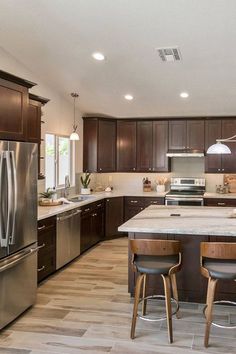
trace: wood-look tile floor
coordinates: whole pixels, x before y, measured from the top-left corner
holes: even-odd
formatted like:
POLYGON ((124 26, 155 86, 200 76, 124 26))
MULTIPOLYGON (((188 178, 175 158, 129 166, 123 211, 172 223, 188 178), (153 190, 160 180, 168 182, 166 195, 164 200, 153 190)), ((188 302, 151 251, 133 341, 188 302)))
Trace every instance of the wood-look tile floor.
MULTIPOLYGON (((174 319, 174 341, 172 345, 168 344, 166 322, 150 323, 138 320, 135 340, 129 340, 132 306, 132 300, 127 292, 127 238, 121 238, 115 240, 103 242, 46 281, 38 288, 37 304, 0 333, 0 353, 13 354, 41 354, 45 353, 58 354, 78 354, 82 353, 91 354, 109 353, 114 354, 158 354, 219 353, 236 353, 236 331, 213 328, 210 339, 210 346, 206 351, 203 346, 204 322, 201 305, 185 303, 181 303, 181 312, 182 318, 178 320, 174 319)), ((216 314, 221 321, 236 320, 236 310, 221 307, 216 314)))

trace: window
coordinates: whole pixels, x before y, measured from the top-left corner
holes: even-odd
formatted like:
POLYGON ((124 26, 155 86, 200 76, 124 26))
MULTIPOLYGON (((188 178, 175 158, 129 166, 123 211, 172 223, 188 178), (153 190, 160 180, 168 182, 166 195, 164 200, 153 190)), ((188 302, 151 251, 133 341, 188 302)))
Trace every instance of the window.
POLYGON ((65 176, 68 175, 70 179, 70 184, 74 185, 75 181, 74 164, 74 142, 69 140, 69 137, 52 134, 45 134, 45 168, 46 184, 46 188, 52 187, 61 188, 64 186, 65 176))

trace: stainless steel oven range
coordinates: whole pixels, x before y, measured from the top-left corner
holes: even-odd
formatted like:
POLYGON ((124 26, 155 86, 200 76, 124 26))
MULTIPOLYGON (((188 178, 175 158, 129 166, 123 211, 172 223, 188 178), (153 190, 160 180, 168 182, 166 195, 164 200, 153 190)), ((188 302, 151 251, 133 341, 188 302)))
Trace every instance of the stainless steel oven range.
POLYGON ((180 177, 172 177, 171 180, 170 190, 167 194, 165 200, 165 205, 194 206, 204 206, 204 201, 203 196, 205 192, 205 178, 180 177))

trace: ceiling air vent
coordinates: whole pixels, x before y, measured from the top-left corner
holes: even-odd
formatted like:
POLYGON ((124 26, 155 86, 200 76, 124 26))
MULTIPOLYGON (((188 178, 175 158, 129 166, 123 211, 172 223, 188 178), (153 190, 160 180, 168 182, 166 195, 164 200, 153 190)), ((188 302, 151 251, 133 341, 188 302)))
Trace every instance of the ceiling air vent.
POLYGON ((168 48, 157 48, 157 50, 162 61, 166 62, 170 62, 179 61, 181 60, 181 56, 180 51, 178 47, 170 47, 168 48))

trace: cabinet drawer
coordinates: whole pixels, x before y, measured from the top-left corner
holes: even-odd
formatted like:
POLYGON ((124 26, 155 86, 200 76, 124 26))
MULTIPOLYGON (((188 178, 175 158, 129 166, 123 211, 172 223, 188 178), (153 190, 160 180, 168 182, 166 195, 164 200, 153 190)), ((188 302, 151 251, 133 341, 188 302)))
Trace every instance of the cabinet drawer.
POLYGON ((211 206, 228 207, 236 207, 236 199, 232 199, 216 198, 208 198, 204 199, 204 205, 207 206, 211 206))
POLYGON ((145 197, 145 205, 146 207, 150 205, 164 205, 165 203, 165 198, 159 197, 145 197))
POLYGON ((45 230, 45 229, 50 228, 54 228, 56 224, 56 219, 55 217, 51 217, 49 218, 48 218, 41 220, 38 221, 38 234, 39 234, 45 230))
POLYGON ((145 206, 145 198, 141 197, 126 197, 125 200, 125 204, 131 206, 136 206, 134 207, 143 206, 141 207, 145 206))
POLYGON ((49 275, 53 273, 56 269, 55 259, 55 255, 53 254, 42 255, 38 254, 38 282, 42 280, 48 276, 49 275))

